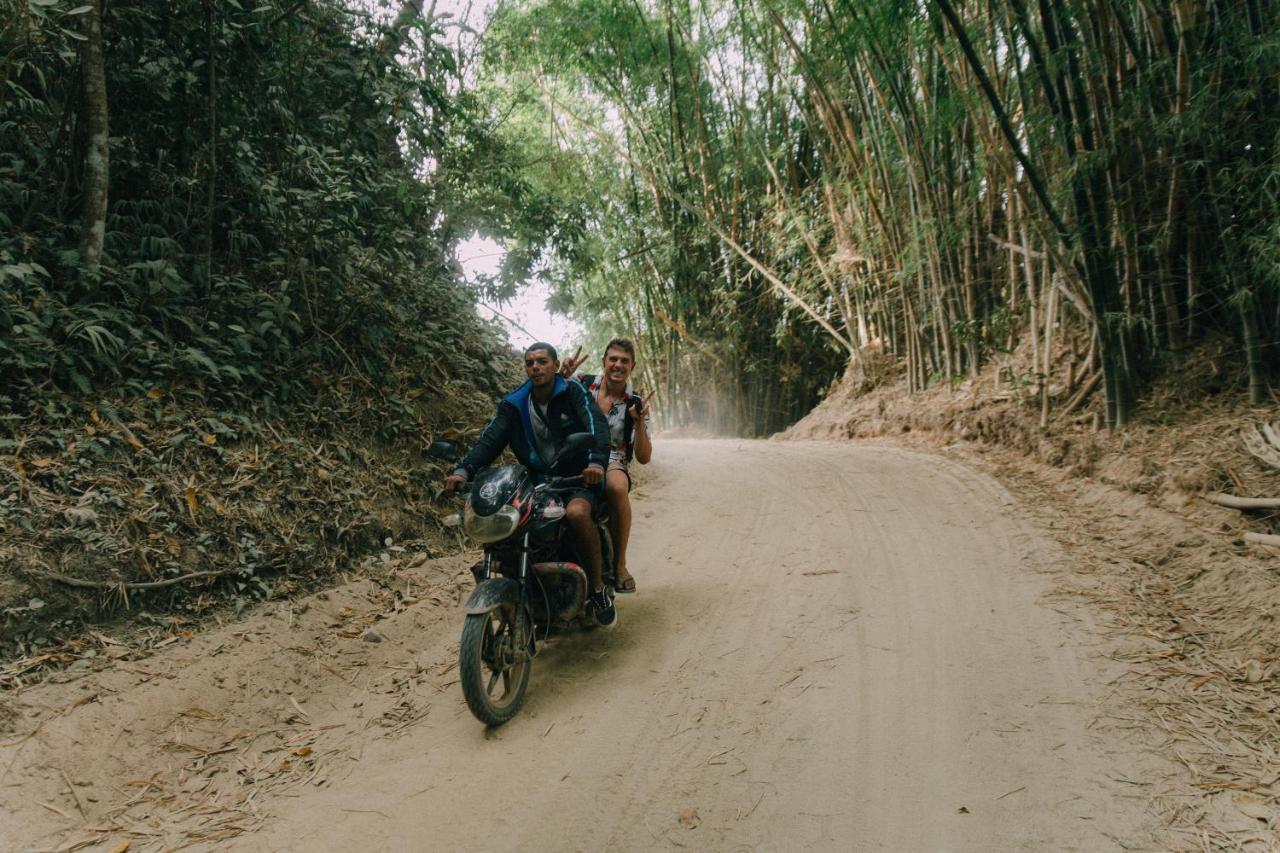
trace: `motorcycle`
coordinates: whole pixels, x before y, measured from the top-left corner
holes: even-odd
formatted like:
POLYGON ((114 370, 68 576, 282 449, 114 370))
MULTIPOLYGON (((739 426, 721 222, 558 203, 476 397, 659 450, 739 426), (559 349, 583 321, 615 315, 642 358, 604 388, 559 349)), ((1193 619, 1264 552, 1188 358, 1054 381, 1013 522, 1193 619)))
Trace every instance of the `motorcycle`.
MULTIPOLYGON (((523 705, 538 644, 552 634, 576 628, 589 630, 599 626, 588 596, 588 578, 571 532, 563 522, 569 494, 584 487, 582 475, 538 478, 520 464, 482 469, 462 492, 467 497, 462 513, 445 518, 448 526, 460 525, 467 536, 484 545, 483 560, 471 568, 478 583, 468 599, 459 650, 459 677, 466 703, 475 717, 488 726, 498 726, 513 718, 523 705)), ((594 520, 600 537, 605 590, 612 594, 614 579, 613 550, 602 500, 594 520)), ((568 437, 554 471, 575 470, 573 463, 583 457, 593 438, 581 432, 568 437)), ((428 450, 428 455, 452 463, 460 457, 453 442, 437 441, 428 450)))

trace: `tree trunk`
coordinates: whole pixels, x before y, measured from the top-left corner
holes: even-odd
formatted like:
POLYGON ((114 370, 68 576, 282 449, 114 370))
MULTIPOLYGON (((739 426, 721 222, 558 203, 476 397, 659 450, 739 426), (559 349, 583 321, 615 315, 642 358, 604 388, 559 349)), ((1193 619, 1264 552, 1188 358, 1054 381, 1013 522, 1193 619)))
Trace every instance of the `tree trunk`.
POLYGON ((1241 319, 1248 375, 1249 399, 1251 405, 1259 406, 1266 403, 1267 387, 1261 359, 1256 306, 1253 299, 1240 298, 1236 300, 1241 319))
POLYGON ((216 100, 217 82, 217 35, 215 31, 214 4, 213 0, 205 0, 205 13, 208 43, 207 78, 207 109, 209 129, 208 178, 204 242, 205 258, 205 267, 204 271, 206 286, 211 282, 212 272, 213 239, 216 204, 217 169, 217 138, 218 134, 216 100))
POLYGON ((109 133, 102 18, 104 0, 90 0, 90 9, 84 16, 84 40, 81 49, 83 107, 88 134, 82 207, 80 254, 84 269, 94 276, 99 271, 103 249, 108 201, 109 171, 109 133))

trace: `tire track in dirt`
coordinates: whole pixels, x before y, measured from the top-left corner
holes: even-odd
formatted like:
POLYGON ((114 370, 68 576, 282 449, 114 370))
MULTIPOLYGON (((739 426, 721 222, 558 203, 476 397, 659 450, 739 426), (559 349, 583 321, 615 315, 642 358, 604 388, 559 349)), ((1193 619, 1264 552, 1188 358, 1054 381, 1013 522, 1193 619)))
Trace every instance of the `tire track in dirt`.
MULTIPOLYGON (((292 727, 314 734, 319 776, 265 787, 243 811, 251 830, 195 849, 277 850, 546 849, 1111 850, 1146 836, 1149 818, 1131 789, 1116 783, 1131 761, 1123 745, 1088 731, 1104 674, 1084 647, 1091 641, 1087 617, 1064 618, 1040 602, 1060 552, 1013 514, 1012 500, 996 483, 951 461, 883 446, 729 441, 664 441, 638 492, 632 557, 641 593, 621 599, 619 629, 561 637, 547 644, 535 663, 527 707, 511 724, 488 733, 470 717, 448 670, 462 622, 456 607, 436 605, 427 619, 416 604, 379 622, 395 647, 328 642, 317 624, 287 626, 258 617, 236 627, 275 640, 222 651, 221 668, 263 674, 296 657, 354 675, 318 679, 295 697, 312 717, 289 724, 285 700, 216 702, 207 687, 182 674, 164 683, 169 712, 189 702, 219 715, 231 707, 246 730, 292 727), (413 709, 390 728, 369 724, 398 703, 413 709)), ((464 590, 456 564, 435 581, 451 601, 464 590)), ((127 770, 144 775, 166 756, 144 751, 127 770)), ((25 699, 62 699, 69 685, 54 685, 25 699)), ((75 826, 55 837, 47 819, 42 842, 75 838, 75 826)), ((42 743, 44 764, 69 754, 42 743)), ((127 713, 129 688, 120 686, 116 713, 127 713)), ((81 738, 80 750, 91 762, 96 749, 81 738)), ((232 693, 262 686, 250 678, 232 693)))

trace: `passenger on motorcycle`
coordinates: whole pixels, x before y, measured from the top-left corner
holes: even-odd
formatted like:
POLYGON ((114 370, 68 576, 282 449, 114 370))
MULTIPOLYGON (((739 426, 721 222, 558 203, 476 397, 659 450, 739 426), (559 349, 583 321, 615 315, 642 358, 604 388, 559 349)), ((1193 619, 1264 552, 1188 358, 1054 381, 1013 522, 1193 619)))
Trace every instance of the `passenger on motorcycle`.
MULTIPOLYGON (((615 338, 607 344, 603 360, 603 371, 600 375, 580 374, 573 376, 585 386, 603 412, 609 427, 611 448, 605 486, 609 510, 610 530, 615 549, 616 592, 631 593, 636 591, 636 583, 627 566, 626 554, 632 520, 629 493, 632 484, 629 468, 632 459, 646 465, 651 459, 652 446, 647 429, 648 414, 641 396, 634 391, 629 381, 636 364, 635 344, 627 338, 615 338)), ((565 360, 562 375, 572 375, 585 358, 580 356, 580 350, 565 360)))
POLYGON ((601 410, 581 384, 563 378, 556 350, 546 342, 530 344, 523 355, 527 382, 500 401, 495 417, 488 423, 478 441, 453 472, 445 478, 444 492, 450 494, 494 460, 509 446, 519 462, 536 475, 549 475, 566 438, 571 434, 586 432, 594 437, 582 474, 586 487, 570 494, 564 516, 582 549, 598 623, 605 627, 613 627, 617 617, 611 594, 604 589, 601 545, 592 514, 603 498, 601 486, 609 456, 609 429, 601 410))

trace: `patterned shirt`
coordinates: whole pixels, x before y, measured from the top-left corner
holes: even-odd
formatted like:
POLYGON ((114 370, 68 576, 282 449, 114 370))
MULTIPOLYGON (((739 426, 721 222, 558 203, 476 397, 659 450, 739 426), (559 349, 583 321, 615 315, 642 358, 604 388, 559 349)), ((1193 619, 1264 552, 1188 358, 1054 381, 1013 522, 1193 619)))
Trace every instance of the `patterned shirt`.
MULTIPOLYGON (((610 432, 610 463, 626 466, 633 450, 632 445, 626 441, 626 420, 628 416, 627 405, 634 395, 632 386, 628 382, 621 399, 614 402, 610 409, 604 413, 610 432)), ((579 373, 578 380, 586 378, 592 380, 586 387, 594 399, 599 403, 599 393, 605 384, 604 376, 583 376, 579 373)), ((647 427, 649 419, 647 410, 643 410, 643 418, 647 427)))

